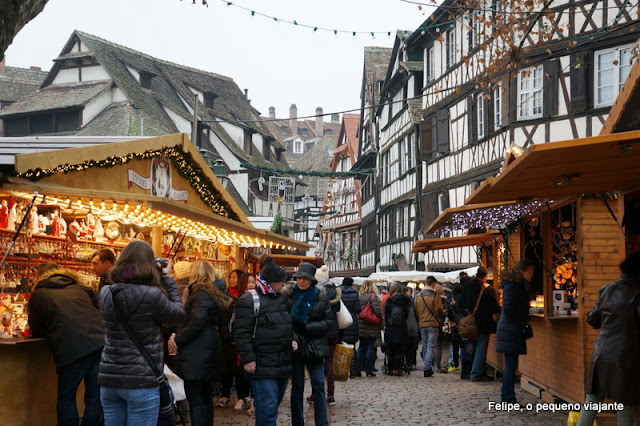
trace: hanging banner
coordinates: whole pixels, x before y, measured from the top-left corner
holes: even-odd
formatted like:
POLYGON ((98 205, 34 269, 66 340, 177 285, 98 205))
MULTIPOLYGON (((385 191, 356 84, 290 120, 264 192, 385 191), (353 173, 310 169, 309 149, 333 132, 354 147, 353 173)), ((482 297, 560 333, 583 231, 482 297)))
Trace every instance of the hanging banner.
POLYGON ((151 163, 150 176, 146 177, 142 176, 132 169, 128 169, 128 188, 131 188, 134 184, 143 189, 151 191, 151 195, 171 199, 175 201, 182 201, 186 203, 188 199, 188 194, 187 190, 176 190, 172 188, 171 165, 170 159, 165 155, 152 158, 151 163))

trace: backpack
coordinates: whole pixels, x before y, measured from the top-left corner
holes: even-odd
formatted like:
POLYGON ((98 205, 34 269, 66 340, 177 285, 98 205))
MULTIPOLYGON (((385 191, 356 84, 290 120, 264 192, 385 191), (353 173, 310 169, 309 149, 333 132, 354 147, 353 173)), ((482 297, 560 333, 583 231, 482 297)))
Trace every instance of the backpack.
POLYGON ((393 327, 399 327, 405 324, 406 319, 405 318, 404 312, 401 306, 394 304, 393 305, 389 319, 389 325, 393 327))
MULTIPOLYGON (((260 301, 258 293, 255 289, 250 290, 246 291, 252 295, 253 305, 253 311, 255 320, 254 324, 254 328, 252 337, 255 338, 255 336, 257 325, 257 321, 258 315, 260 308, 260 301)), ((229 322, 228 328, 229 332, 229 338, 231 342, 235 341, 233 334, 233 328, 236 316, 235 308, 232 315, 232 316, 229 322)))

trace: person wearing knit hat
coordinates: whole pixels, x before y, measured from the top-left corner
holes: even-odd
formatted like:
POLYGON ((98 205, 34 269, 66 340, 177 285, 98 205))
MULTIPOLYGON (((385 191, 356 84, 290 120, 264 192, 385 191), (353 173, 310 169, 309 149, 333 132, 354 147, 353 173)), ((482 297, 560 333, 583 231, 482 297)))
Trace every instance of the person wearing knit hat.
POLYGON ((315 277, 316 269, 311 263, 301 262, 298 266, 298 271, 292 276, 297 279, 295 284, 286 286, 283 292, 284 301, 292 317, 294 335, 301 345, 300 350, 293 354, 293 363, 291 397, 291 403, 292 425, 304 425, 305 412, 304 404, 305 365, 309 373, 313 397, 315 426, 328 426, 327 400, 324 391, 324 359, 329 356, 329 348, 327 334, 336 322, 325 287, 316 285, 317 281, 315 277))
POLYGON ((286 275, 283 269, 272 261, 272 257, 266 257, 265 265, 256 281, 256 290, 244 294, 237 302, 235 312, 236 317, 233 328, 237 348, 241 363, 253 389, 256 425, 277 425, 278 408, 284 396, 288 383, 288 378, 291 374, 292 354, 298 347, 293 334, 291 317, 280 293, 282 289, 286 275), (254 300, 257 295, 259 304, 254 300))

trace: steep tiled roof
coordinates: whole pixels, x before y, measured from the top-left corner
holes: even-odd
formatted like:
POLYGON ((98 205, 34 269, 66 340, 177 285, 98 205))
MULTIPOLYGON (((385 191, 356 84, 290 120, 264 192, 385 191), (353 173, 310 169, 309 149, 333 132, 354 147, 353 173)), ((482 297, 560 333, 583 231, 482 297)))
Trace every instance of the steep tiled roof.
POLYGON ((0 74, 0 101, 9 101, 14 102, 35 91, 40 85, 46 76, 46 72, 12 67, 6 67, 4 74, 0 74))
POLYGON ((419 72, 423 71, 423 67, 424 65, 422 62, 418 61, 400 61, 400 65, 409 71, 418 72, 419 72))
POLYGON ((94 97, 111 86, 111 82, 100 82, 96 83, 87 83, 73 84, 62 86, 50 86, 28 95, 21 100, 13 103, 7 107, 0 110, 0 117, 4 117, 33 112, 55 110, 82 106, 94 97))
MULTIPOLYGON (((297 170, 310 171, 317 171, 330 172, 330 157, 328 153, 335 145, 335 135, 330 135, 322 138, 315 144, 313 148, 302 157, 295 165, 297 170)), ((296 185, 296 195, 302 195, 308 192, 314 196, 317 192, 317 182, 319 178, 314 176, 306 176, 298 180, 308 186, 296 185)))
POLYGON ((378 85, 374 83, 378 81, 384 81, 389 63, 391 58, 392 50, 391 48, 373 47, 364 47, 364 71, 367 84, 373 84, 374 93, 373 96, 376 103, 379 95, 378 85))
POLYGON ((422 103, 421 99, 409 99, 407 102, 410 116, 413 124, 419 124, 422 120, 422 103))

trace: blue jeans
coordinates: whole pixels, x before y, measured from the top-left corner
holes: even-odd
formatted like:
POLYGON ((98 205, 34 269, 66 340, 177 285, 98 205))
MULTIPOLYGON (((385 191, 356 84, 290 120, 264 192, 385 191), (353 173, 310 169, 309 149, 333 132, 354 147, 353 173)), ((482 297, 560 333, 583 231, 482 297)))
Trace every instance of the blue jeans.
POLYGON ((100 393, 104 412, 105 422, 105 426, 156 426, 158 419, 160 404, 160 398, 159 387, 150 388, 132 389, 101 387, 100 393))
POLYGON ((358 351, 357 352, 357 364, 356 369, 358 373, 365 371, 369 373, 373 372, 376 357, 375 338, 360 338, 358 351))
POLYGON ((83 426, 92 425, 99 425, 102 417, 102 408, 100 402, 100 390, 97 381, 98 372, 102 348, 89 354, 69 364, 57 369, 58 383, 57 414, 58 420, 58 424, 65 425, 75 426, 79 425, 79 416, 76 401, 76 394, 80 383, 84 380, 85 389, 84 396, 85 409, 82 424, 83 426))
POLYGON ((420 329, 423 348, 422 350, 422 354, 424 362, 424 370, 428 370, 431 369, 431 365, 434 361, 435 353, 435 349, 438 342, 439 334, 439 327, 424 327, 420 329))
POLYGON ((255 415, 255 425, 276 425, 278 414, 278 408, 284 396, 288 383, 288 377, 281 378, 274 378, 254 379, 250 380, 251 386, 253 392, 254 406, 256 410, 255 415))
POLYGON ((502 383, 501 398, 501 402, 516 402, 515 389, 514 391, 515 383, 515 374, 518 366, 518 362, 519 354, 510 354, 504 353, 505 360, 502 383))
MULTIPOLYGON (((620 426, 632 426, 634 414, 633 415, 634 406, 627 404, 625 404, 623 409, 617 411, 617 424, 620 426)), ((584 405, 580 412, 580 416, 576 426, 592 426, 598 411, 592 410, 585 410, 584 405)), ((591 403, 601 403, 604 399, 598 395, 590 394, 586 394, 585 405, 591 403)))
POLYGON ((304 403, 303 399, 305 381, 304 376, 304 368, 306 364, 309 375, 312 388, 312 393, 314 404, 315 426, 329 426, 326 402, 326 398, 324 390, 324 364, 322 359, 316 360, 306 360, 298 358, 293 359, 291 398, 292 426, 304 426, 304 403))
POLYGON ((478 333, 476 341, 476 345, 475 352, 473 359, 473 363, 471 373, 471 379, 477 379, 486 376, 486 356, 488 347, 489 339, 489 334, 482 333, 478 333))

